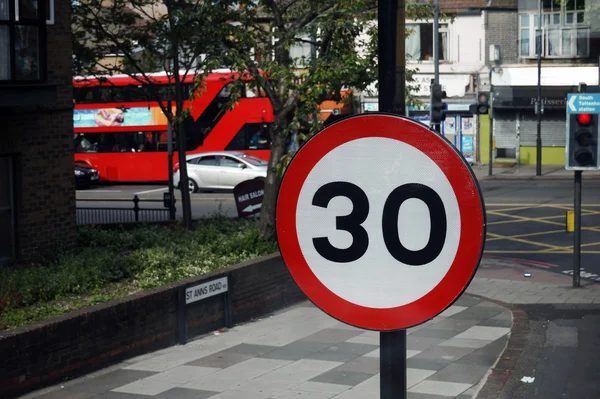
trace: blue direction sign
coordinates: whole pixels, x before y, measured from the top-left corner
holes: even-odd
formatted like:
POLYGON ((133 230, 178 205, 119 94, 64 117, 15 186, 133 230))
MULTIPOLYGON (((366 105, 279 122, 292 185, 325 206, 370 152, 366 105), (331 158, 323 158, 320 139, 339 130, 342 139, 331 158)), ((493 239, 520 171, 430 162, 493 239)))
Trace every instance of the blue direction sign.
POLYGON ((587 113, 591 113, 600 114, 600 93, 569 93, 567 100, 567 113, 570 114, 587 113))

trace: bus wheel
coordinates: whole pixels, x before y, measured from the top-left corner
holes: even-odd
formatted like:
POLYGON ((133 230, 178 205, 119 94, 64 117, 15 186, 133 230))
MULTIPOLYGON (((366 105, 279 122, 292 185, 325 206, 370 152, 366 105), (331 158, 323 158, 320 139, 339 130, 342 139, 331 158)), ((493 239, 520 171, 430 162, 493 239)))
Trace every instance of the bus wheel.
POLYGON ((196 193, 198 190, 198 186, 196 182, 192 179, 188 177, 188 188, 190 193, 196 193))

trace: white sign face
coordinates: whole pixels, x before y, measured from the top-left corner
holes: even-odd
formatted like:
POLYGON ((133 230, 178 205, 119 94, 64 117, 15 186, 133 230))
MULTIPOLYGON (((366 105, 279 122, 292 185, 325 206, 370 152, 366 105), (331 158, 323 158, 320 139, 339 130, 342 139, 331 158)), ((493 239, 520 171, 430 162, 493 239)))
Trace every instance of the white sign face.
POLYGON ((394 308, 414 302, 424 296, 436 287, 446 275, 455 258, 460 241, 461 219, 456 195, 445 174, 435 162, 418 149, 401 141, 382 137, 372 137, 355 140, 345 143, 326 154, 309 173, 301 189, 297 207, 296 222, 299 245, 308 265, 317 278, 336 295, 351 303, 370 308, 394 308), (400 244, 408 251, 417 253, 425 248, 440 225, 431 225, 437 220, 432 210, 440 208, 446 219, 445 237, 434 251, 437 256, 412 264, 402 263, 392 254, 394 243, 385 243, 381 221, 397 219, 396 229, 400 244), (356 243, 362 229, 368 232, 368 245, 365 252, 356 259, 341 261, 332 257, 328 260, 315 244, 314 237, 326 237, 330 245, 338 249, 346 249, 356 243), (362 194, 338 195, 329 200, 326 207, 314 206, 317 191, 331 182, 346 182, 354 185, 366 195, 366 200, 361 200, 362 194), (354 226, 354 234, 340 227, 337 217, 344 217, 355 212, 364 212, 365 219, 358 227, 354 226), (399 210, 385 214, 391 194, 405 186, 409 191, 404 200, 400 200, 399 210), (428 192, 437 197, 436 203, 427 203, 411 190, 417 185, 426 186, 428 192), (371 154, 377 154, 377 162, 371 154))
POLYGON ((186 288, 186 305, 191 303, 211 297, 215 295, 221 294, 227 292, 228 288, 227 277, 223 277, 218 279, 198 285, 186 288))

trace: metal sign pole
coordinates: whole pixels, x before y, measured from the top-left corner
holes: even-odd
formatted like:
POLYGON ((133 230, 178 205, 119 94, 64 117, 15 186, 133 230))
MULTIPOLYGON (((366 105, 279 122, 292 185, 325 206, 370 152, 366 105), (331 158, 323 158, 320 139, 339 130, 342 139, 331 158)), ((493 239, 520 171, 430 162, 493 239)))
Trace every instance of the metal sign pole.
POLYGON ((538 26, 536 32, 536 40, 537 62, 538 73, 536 110, 537 118, 536 154, 536 176, 541 176, 542 172, 542 150, 541 127, 541 115, 542 111, 541 96, 541 61, 543 40, 542 39, 542 0, 539 0, 538 9, 538 26))
POLYGON ((489 77, 490 95, 489 123, 489 140, 488 147, 489 153, 488 176, 493 176, 493 164, 494 160, 493 153, 493 122, 494 124, 493 117, 493 97, 494 97, 492 80, 493 78, 493 74, 494 68, 490 67, 489 77))
MULTIPOLYGON (((434 77, 433 84, 439 85, 439 0, 434 0, 434 6, 433 29, 433 43, 434 77)), ((431 127, 439 134, 441 134, 441 125, 437 123, 435 124, 431 123, 431 127)), ((431 107, 430 116, 430 122, 432 119, 431 115, 433 111, 433 96, 430 96, 430 109, 431 107)), ((431 91, 431 85, 430 88, 431 91)))
POLYGON ((582 181, 582 171, 575 171, 574 176, 574 235, 573 258, 573 287, 577 288, 580 287, 580 281, 581 239, 581 223, 582 181))
MULTIPOLYGON (((401 114, 405 112, 405 56, 404 51, 405 29, 405 0, 378 0, 378 12, 379 86, 378 100, 380 112, 392 112, 401 114)), ((406 370, 406 329, 397 331, 380 332, 380 399, 405 399, 407 393, 406 370)))

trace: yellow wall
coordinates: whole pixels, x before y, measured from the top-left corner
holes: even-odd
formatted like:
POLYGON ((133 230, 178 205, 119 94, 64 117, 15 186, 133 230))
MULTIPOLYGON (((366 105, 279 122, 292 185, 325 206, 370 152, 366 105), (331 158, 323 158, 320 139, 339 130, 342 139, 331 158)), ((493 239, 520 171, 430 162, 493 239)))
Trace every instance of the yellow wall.
MULTIPOLYGON (((542 164, 547 165, 565 165, 565 147, 542 147, 542 164)), ((520 146, 520 164, 536 164, 536 148, 532 146, 520 146)))
POLYGON ((478 143, 480 157, 479 162, 483 164, 488 164, 490 159, 489 154, 489 115, 479 115, 479 139, 478 143))

